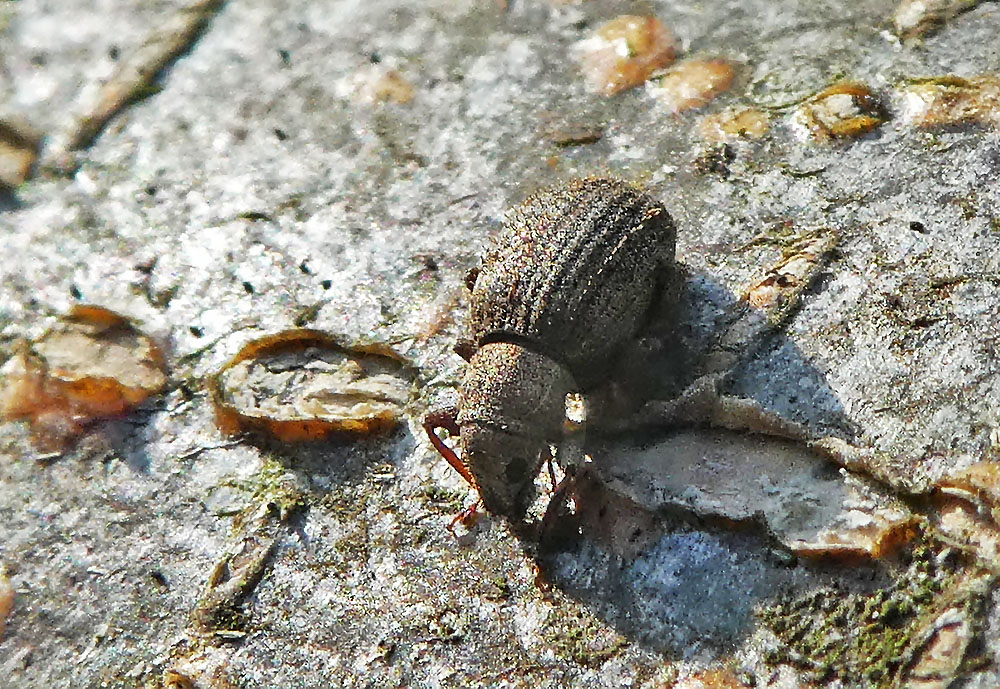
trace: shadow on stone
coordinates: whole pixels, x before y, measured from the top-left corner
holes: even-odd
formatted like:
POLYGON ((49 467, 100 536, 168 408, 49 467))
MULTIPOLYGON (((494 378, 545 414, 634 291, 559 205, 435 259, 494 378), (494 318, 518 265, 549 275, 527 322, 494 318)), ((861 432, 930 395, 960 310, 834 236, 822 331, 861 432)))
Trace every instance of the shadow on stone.
MULTIPOLYGON (((713 427, 707 422, 605 434, 595 430, 578 434, 569 449, 560 453, 570 475, 552 500, 541 528, 538 561, 550 583, 586 605, 624 635, 671 657, 715 656, 738 646, 756 627, 755 607, 831 581, 824 564, 802 564, 789 545, 814 540, 851 506, 854 495, 836 466, 797 441, 713 427)), ((752 400, 762 413, 804 425, 815 437, 834 435, 849 441, 854 435, 836 394, 793 342, 765 322, 747 324, 744 302, 707 276, 692 275, 679 286, 675 306, 666 305, 650 324, 651 345, 639 350, 640 359, 626 363, 614 384, 643 398, 671 399, 707 372, 721 373, 719 392, 752 400), (723 352, 718 344, 740 318, 752 339, 737 343, 738 351, 723 352), (718 370, 719 360, 733 362, 729 371, 718 370)), ((882 568, 872 563, 835 568, 839 585, 869 587, 882 568)))

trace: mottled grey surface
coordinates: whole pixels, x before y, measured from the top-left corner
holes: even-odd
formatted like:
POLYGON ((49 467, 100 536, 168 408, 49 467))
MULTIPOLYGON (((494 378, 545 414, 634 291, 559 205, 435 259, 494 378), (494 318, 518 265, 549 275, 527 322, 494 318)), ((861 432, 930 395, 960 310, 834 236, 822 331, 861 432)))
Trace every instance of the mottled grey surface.
MULTIPOLYGON (((661 539, 626 559, 590 541, 552 557, 552 589, 539 588, 532 558, 497 519, 459 542, 444 528, 470 494, 424 439, 418 422, 425 407, 450 396, 463 362, 450 352, 467 310, 463 281, 507 207, 539 187, 584 174, 613 174, 642 184, 668 208, 678 227, 678 257, 689 269, 680 339, 689 347, 661 358, 659 375, 693 363, 741 292, 782 254, 774 243, 752 241, 779 228, 837 230, 839 248, 786 331, 769 341, 733 381, 732 389, 793 420, 889 453, 896 471, 917 485, 998 453, 1000 278, 1000 134, 980 129, 919 133, 897 118, 859 141, 829 146, 803 142, 788 126, 789 108, 773 110, 772 131, 761 143, 737 142, 728 177, 696 171, 698 113, 667 115, 641 87, 608 100, 586 93, 570 48, 603 20, 625 11, 654 11, 679 38, 685 55, 723 56, 739 63, 737 84, 703 111, 739 104, 787 106, 843 77, 866 80, 898 115, 897 89, 906 77, 1000 72, 1000 5, 986 2, 916 45, 901 45, 889 32, 893 2, 556 3, 467 1, 249 0, 227 4, 197 44, 162 77, 162 89, 113 120, 70 178, 42 174, 0 202, 0 359, 18 338, 36 336, 77 298, 127 314, 168 348, 174 389, 127 419, 105 424, 55 461, 38 462, 22 424, 0 426, 0 556, 18 596, 0 647, 0 684, 22 687, 156 686, 165 669, 178 667, 206 686, 275 687, 351 686, 657 686, 722 656, 756 669, 752 607, 780 589, 882 577, 878 568, 789 566, 759 533, 664 521, 661 539), (228 441, 215 429, 202 381, 250 338, 303 323, 354 340, 390 341, 422 370, 423 393, 407 424, 384 438, 342 439, 312 448, 278 448, 228 441), (292 516, 262 581, 246 602, 245 638, 199 639, 188 620, 214 565, 243 535, 237 513, 271 497, 276 489, 303 495, 307 509, 292 516), (416 91, 409 104, 362 102, 358 85, 386 66, 397 69, 416 91), (601 141, 560 149, 541 134, 554 118, 606 126, 601 141)), ((0 1, 0 112, 21 114, 55 139, 124 54, 180 2, 0 1)), ((996 685, 996 643, 990 657, 971 686, 996 685)))

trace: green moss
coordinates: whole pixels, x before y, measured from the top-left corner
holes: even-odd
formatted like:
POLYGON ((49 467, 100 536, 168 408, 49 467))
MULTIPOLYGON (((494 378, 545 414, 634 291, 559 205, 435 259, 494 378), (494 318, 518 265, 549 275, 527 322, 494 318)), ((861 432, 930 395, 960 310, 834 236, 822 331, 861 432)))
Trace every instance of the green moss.
POLYGON ((789 663, 809 674, 813 680, 823 682, 836 680, 847 686, 878 689, 893 686, 915 638, 929 616, 937 614, 936 603, 955 581, 958 575, 954 566, 947 564, 948 558, 941 557, 941 551, 924 543, 910 552, 908 564, 896 574, 888 587, 867 594, 847 593, 835 588, 820 589, 788 603, 780 604, 758 611, 759 618, 780 640, 781 646, 766 653, 765 660, 771 664, 789 663))
POLYGON ((587 610, 569 601, 563 601, 555 609, 547 621, 542 635, 547 647, 553 650, 557 656, 587 667, 597 667, 618 654, 627 644, 625 639, 606 624, 595 617, 587 610))
POLYGON ((260 470, 247 486, 240 486, 252 490, 252 497, 247 507, 234 520, 233 527, 234 533, 242 533, 248 520, 257 512, 259 506, 262 502, 276 509, 279 520, 283 522, 293 514, 305 508, 308 503, 306 495, 290 476, 288 471, 279 461, 265 457, 260 470))
POLYGON ((456 514, 464 508, 464 503, 467 498, 467 492, 458 491, 446 488, 432 481, 426 481, 421 487, 417 494, 417 498, 426 504, 433 511, 448 514, 456 514))

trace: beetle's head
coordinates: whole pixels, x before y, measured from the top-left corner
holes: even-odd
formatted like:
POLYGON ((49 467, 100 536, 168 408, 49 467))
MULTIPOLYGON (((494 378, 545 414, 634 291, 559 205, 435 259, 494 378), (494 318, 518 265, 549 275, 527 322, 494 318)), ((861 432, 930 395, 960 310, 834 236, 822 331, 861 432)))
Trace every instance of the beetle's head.
POLYGON ((462 458, 475 477, 480 495, 487 510, 494 513, 503 515, 514 521, 522 520, 534 497, 534 479, 546 455, 547 443, 537 438, 516 435, 481 423, 468 422, 462 425, 461 436, 462 458))
POLYGON ((565 422, 566 395, 577 388, 567 369, 552 359, 516 344, 499 342, 486 344, 474 354, 467 367, 460 393, 460 411, 457 420, 461 427, 463 461, 475 478, 486 508, 515 520, 522 519, 531 500, 533 483, 550 442, 557 442, 562 434, 565 422))

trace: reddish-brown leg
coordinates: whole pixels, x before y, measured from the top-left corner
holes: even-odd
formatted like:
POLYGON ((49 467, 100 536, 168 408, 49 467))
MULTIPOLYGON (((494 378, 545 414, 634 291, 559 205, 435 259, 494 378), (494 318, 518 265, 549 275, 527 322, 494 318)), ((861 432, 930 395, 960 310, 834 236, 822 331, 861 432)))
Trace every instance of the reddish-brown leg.
POLYGON ((442 428, 446 430, 453 436, 459 436, 460 428, 456 421, 457 411, 453 408, 429 412, 424 419, 423 426, 435 448, 448 462, 471 486, 476 487, 476 482, 470 471, 456 454, 453 449, 446 445, 436 433, 437 429, 442 428))
POLYGON ((482 504, 481 499, 460 511, 448 525, 448 528, 454 536, 455 530, 455 525, 461 523, 467 530, 472 528, 481 516, 480 508, 482 504))
MULTIPOLYGON (((459 436, 460 428, 456 421, 457 410, 451 408, 428 413, 425 417, 423 425, 434 447, 459 474, 474 488, 478 489, 475 479, 467 467, 456 454, 453 449, 446 445, 436 433, 437 429, 442 428, 446 430, 453 436, 459 436)), ((453 534, 455 525, 460 523, 467 528, 471 528, 480 516, 479 507, 483 501, 479 500, 457 514, 447 527, 453 534)))

